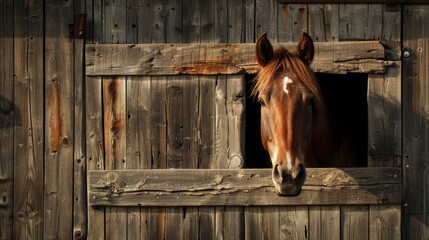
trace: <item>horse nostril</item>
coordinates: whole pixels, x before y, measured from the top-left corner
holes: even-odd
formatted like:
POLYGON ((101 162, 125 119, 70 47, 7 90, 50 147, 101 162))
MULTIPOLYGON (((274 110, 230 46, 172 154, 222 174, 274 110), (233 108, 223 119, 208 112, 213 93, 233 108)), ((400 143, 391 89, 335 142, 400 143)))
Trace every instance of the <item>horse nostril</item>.
POLYGON ((288 171, 284 170, 281 166, 281 165, 276 164, 274 168, 273 169, 273 178, 277 181, 275 182, 281 183, 285 183, 290 178, 289 175, 288 171))
POLYGON ((304 165, 300 164, 295 168, 296 169, 292 171, 292 178, 295 179, 299 178, 300 175, 302 171, 303 167, 303 166, 304 165))

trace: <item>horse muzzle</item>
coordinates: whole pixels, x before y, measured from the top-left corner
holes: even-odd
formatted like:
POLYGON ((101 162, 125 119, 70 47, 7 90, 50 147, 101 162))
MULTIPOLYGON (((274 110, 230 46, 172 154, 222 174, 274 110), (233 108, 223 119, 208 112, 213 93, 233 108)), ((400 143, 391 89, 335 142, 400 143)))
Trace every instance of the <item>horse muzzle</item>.
POLYGON ((300 194, 301 188, 305 181, 306 175, 306 171, 304 166, 300 164, 299 166, 291 171, 288 169, 286 169, 280 165, 275 165, 273 168, 272 177, 274 185, 276 189, 278 195, 283 196, 295 196, 300 194))

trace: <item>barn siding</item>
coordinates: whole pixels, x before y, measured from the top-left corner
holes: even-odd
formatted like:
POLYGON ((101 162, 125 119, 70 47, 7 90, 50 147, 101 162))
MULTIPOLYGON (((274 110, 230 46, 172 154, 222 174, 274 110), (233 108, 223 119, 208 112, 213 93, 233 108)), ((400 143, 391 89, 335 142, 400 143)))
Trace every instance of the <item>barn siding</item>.
MULTIPOLYGON (((222 121, 219 108, 223 98, 213 104, 212 110, 190 108, 196 101, 201 106, 206 104, 202 94, 209 92, 215 97, 224 83, 230 83, 229 76, 195 76, 186 84, 178 77, 125 77, 112 82, 118 85, 121 107, 108 103, 103 96, 109 96, 109 80, 99 77, 87 77, 82 86, 83 40, 75 40, 71 31, 75 15, 85 13, 87 17, 86 41, 92 43, 141 43, 254 42, 256 37, 265 30, 273 41, 296 41, 301 31, 308 31, 315 41, 367 40, 371 39, 404 41, 404 47, 411 48, 412 60, 404 60, 404 78, 403 87, 389 72, 382 76, 370 76, 369 92, 374 92, 376 96, 390 96, 395 104, 385 110, 380 108, 389 105, 374 98, 375 116, 388 116, 378 122, 384 129, 379 133, 374 131, 373 145, 369 145, 371 166, 400 166, 402 153, 398 151, 403 145, 404 167, 404 207, 402 235, 404 239, 423 239, 428 237, 427 188, 426 124, 427 92, 425 82, 427 29, 423 23, 427 20, 427 6, 403 6, 403 20, 400 12, 388 12, 381 4, 279 4, 275 1, 241 1, 223 0, 206 2, 194 1, 102 1, 96 0, 78 1, 17 1, 5 0, 0 2, 1 16, 0 37, 0 239, 82 238, 88 230, 89 239, 101 239, 126 235, 129 239, 169 236, 175 229, 163 230, 169 222, 177 220, 188 232, 183 233, 183 239, 201 236, 215 239, 230 236, 250 238, 251 229, 260 229, 256 236, 286 237, 294 236, 298 239, 324 236, 320 228, 310 231, 310 226, 324 226, 326 219, 332 219, 350 228, 329 230, 335 235, 346 240, 352 224, 359 224, 367 218, 370 222, 368 237, 391 239, 399 238, 400 206, 320 207, 210 207, 181 209, 165 208, 87 209, 89 226, 85 224, 85 194, 80 191, 85 184, 85 169, 136 168, 166 168, 168 151, 172 154, 184 156, 204 145, 200 155, 180 167, 217 167, 224 164, 215 161, 216 150, 209 147, 216 143, 216 129, 212 129, 198 142, 188 142, 187 135, 194 135, 199 122, 191 122, 182 129, 168 129, 164 124, 168 119, 168 113, 150 108, 153 102, 172 109, 175 103, 164 98, 169 94, 181 103, 183 111, 190 111, 205 121, 222 121), (168 130, 181 137, 182 148, 172 148, 163 137, 168 130), (403 140, 397 126, 402 126, 397 104, 404 104, 403 140), (102 109, 109 105, 119 111, 107 120, 102 109), (378 137, 394 128, 395 132, 386 142, 378 137), (104 226, 119 220, 122 227, 115 230, 104 226), (278 234, 263 227, 268 223, 280 229, 278 234), (138 126, 151 128, 149 132, 133 131, 138 126), (82 102, 82 95, 93 96, 92 101, 82 102), (398 101, 401 87, 404 93, 403 103, 398 101), (104 123, 113 126, 105 131, 101 127, 104 123), (401 37, 401 21, 406 27, 401 37), (197 227, 192 219, 202 219, 197 227), (420 88, 414 88, 415 81, 419 83, 420 88), (119 158, 109 158, 114 152, 119 158), (150 94, 140 95, 148 89, 150 94)), ((183 122, 193 117, 183 114, 183 122)), ((401 72, 400 66, 392 71, 401 72)))
POLYGON ((12 83, 14 92, 13 99, 15 107, 20 114, 15 114, 14 135, 13 141, 14 147, 13 155, 14 173, 13 184, 14 188, 13 203, 13 237, 26 239, 31 237, 40 238, 44 237, 44 179, 44 116, 45 100, 43 95, 44 71, 44 47, 43 22, 44 16, 43 1, 34 1, 30 3, 22 1, 14 2, 13 4, 14 53, 8 65, 13 65, 14 78, 4 79, 12 83))
POLYGON ((12 0, 0 2, 0 7, 2 10, 0 20, 3 24, 0 24, 0 113, 0 239, 12 239, 13 233, 14 197, 14 139, 15 123, 20 113, 16 109, 14 98, 14 69, 9 65, 13 65, 14 47, 13 29, 14 20, 12 0))
POLYGON ((409 25, 403 29, 403 40, 404 48, 410 52, 409 58, 403 58, 404 69, 403 74, 403 84, 404 117, 404 126, 403 151, 404 195, 403 222, 404 226, 403 233, 403 238, 416 239, 429 239, 429 214, 428 194, 429 190, 428 167, 429 163, 428 148, 429 133, 428 128, 429 99, 428 95, 429 89, 428 78, 429 74, 428 69, 428 60, 429 56, 428 41, 429 36, 428 32, 429 10, 429 6, 405 6, 403 10, 404 21, 409 22, 409 25))

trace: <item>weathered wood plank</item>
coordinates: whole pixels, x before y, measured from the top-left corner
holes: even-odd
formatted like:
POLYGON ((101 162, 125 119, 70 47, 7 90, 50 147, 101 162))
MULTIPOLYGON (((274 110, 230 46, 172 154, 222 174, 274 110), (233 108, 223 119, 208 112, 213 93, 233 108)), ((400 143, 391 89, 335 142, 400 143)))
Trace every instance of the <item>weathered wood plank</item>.
MULTIPOLYGON (((266 32, 272 41, 277 42, 278 40, 277 28, 277 24, 272 24, 278 22, 278 6, 277 1, 273 0, 263 1, 265 0, 258 0, 254 2, 255 12, 255 24, 254 29, 255 27, 256 38, 263 33, 266 32)), ((284 29, 288 29, 288 27, 284 26, 284 29)), ((284 23, 287 24, 289 23, 284 23)))
POLYGON ((245 119, 245 90, 244 75, 233 75, 227 76, 226 97, 226 109, 228 122, 227 123, 227 138, 228 146, 227 144, 228 155, 226 167, 230 169, 241 168, 244 166, 244 157, 245 119))
POLYGON ((428 28, 429 16, 429 5, 406 5, 403 10, 403 49, 409 52, 409 56, 404 55, 402 62, 403 71, 402 72, 403 96, 402 100, 403 106, 403 160, 402 164, 404 172, 403 193, 404 199, 403 218, 402 239, 425 239, 429 238, 429 219, 428 206, 429 186, 428 182, 429 172, 428 163, 429 155, 428 147, 429 137, 429 99, 428 95, 429 89, 429 50, 428 46, 429 36, 428 28))
MULTIPOLYGON (((85 94, 87 102, 86 107, 86 150, 87 170, 103 170, 105 165, 104 160, 103 128, 102 107, 102 78, 87 77, 85 84, 85 94)), ((95 208, 88 208, 88 231, 87 235, 88 239, 104 239, 105 233, 104 229, 105 219, 105 208, 93 209, 95 208)), ((89 202, 89 195, 88 200, 89 202)))
POLYGON ((401 141, 402 137, 401 122, 401 80, 400 82, 401 68, 399 64, 389 68, 387 72, 383 74, 369 74, 368 77, 368 159, 368 164, 373 167, 378 166, 400 166, 401 153, 402 145, 401 141))
POLYGON ((309 239, 325 239, 340 240, 340 206, 309 206, 309 227, 310 225, 309 234, 309 239))
POLYGON ((43 22, 44 16, 43 9, 44 1, 33 1, 30 5, 20 1, 14 2, 13 21, 13 33, 15 37, 13 41, 13 62, 13 94, 16 114, 14 118, 13 141, 14 146, 13 155, 14 174, 13 207, 13 238, 26 238, 43 239, 44 223, 44 177, 44 151, 43 147, 44 133, 44 91, 43 87, 44 77, 44 42, 43 37, 44 31, 43 22))
POLYGON ((293 197, 278 197, 272 185, 271 170, 267 169, 255 169, 225 170, 208 169, 192 170, 186 169, 152 170, 97 171, 90 171, 90 206, 161 206, 165 205, 188 206, 242 205, 246 206, 261 205, 291 205, 314 204, 329 205, 342 204, 376 204, 397 203, 401 202, 401 173, 399 168, 373 168, 333 169, 328 168, 324 169, 307 169, 308 177, 300 195, 293 197), (188 176, 185 180, 182 176, 188 176))
POLYGON ((20 112, 14 103, 14 87, 13 56, 14 52, 13 25, 13 0, 7 0, 0 3, 0 7, 3 11, 0 20, 3 24, 0 24, 0 95, 0 239, 13 239, 13 221, 14 199, 14 129, 16 124, 15 119, 19 119, 20 112))
POLYGON ((369 239, 369 209, 368 205, 356 205, 354 206, 342 206, 341 209, 341 239, 348 240, 365 240, 369 239))
MULTIPOLYGON (((369 218, 369 228, 370 232, 369 237, 370 240, 397 240, 401 239, 401 205, 379 205, 377 206, 371 206, 369 218)), ((414 231, 411 236, 418 236, 414 231)), ((412 239, 425 239, 423 238, 409 238, 412 239)))
POLYGON ((256 207, 255 206, 251 207, 245 207, 244 214, 244 222, 245 240, 271 239, 280 239, 279 218, 279 212, 277 207, 269 206, 260 206, 256 207))
POLYGON ((301 36, 302 32, 308 32, 308 9, 307 4, 279 4, 278 9, 278 19, 276 19, 277 24, 271 24, 274 22, 268 22, 264 24, 273 26, 272 25, 276 26, 277 34, 278 41, 295 42, 299 41, 301 36))
POLYGON ((280 227, 280 239, 291 239, 304 240, 308 239, 309 233, 309 207, 305 206, 289 206, 285 207, 279 207, 280 227))
MULTIPOLYGON (((105 159, 105 169, 112 170, 126 169, 127 160, 126 157, 126 116, 125 111, 126 101, 125 90, 126 92, 125 82, 126 84, 125 77, 105 77, 103 80, 103 120, 105 159)), ((127 221, 127 212, 125 208, 106 208, 106 223, 105 227, 106 235, 114 239, 126 239, 127 221)))
POLYGON ((76 39, 74 47, 74 87, 75 91, 74 100, 74 126, 73 128, 74 150, 73 154, 74 158, 74 178, 73 183, 74 187, 73 196, 73 202, 74 206, 73 211, 73 235, 75 239, 85 239, 87 232, 87 206, 86 202, 87 198, 86 183, 86 173, 85 142, 85 116, 83 99, 85 94, 83 85, 84 81, 84 66, 83 62, 84 58, 84 39, 76 39))
POLYGON ((335 4, 309 4, 308 9, 309 14, 308 17, 308 32, 315 42, 335 42, 339 41, 339 5, 335 4))
MULTIPOLYGON (((249 74, 256 73, 258 69, 255 61, 254 44, 250 43, 236 44, 145 44, 129 45, 121 44, 111 45, 107 44, 97 45, 87 45, 86 52, 87 75, 157 75, 198 74, 230 74, 245 73, 249 74)), ((364 42, 341 42, 315 43, 315 57, 312 67, 314 71, 334 73, 357 72, 382 73, 393 63, 386 58, 384 47, 379 41, 366 41, 364 42)), ((280 43, 287 48, 296 49, 296 43, 280 43)))

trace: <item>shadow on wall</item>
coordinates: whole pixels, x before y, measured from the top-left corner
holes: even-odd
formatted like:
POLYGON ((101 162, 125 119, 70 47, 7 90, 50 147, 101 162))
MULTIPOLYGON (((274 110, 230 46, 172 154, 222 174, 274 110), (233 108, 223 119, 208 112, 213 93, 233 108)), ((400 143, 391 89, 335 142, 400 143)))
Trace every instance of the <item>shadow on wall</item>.
POLYGON ((0 129, 6 129, 21 125, 21 115, 19 110, 14 103, 10 100, 0 95, 0 129))

